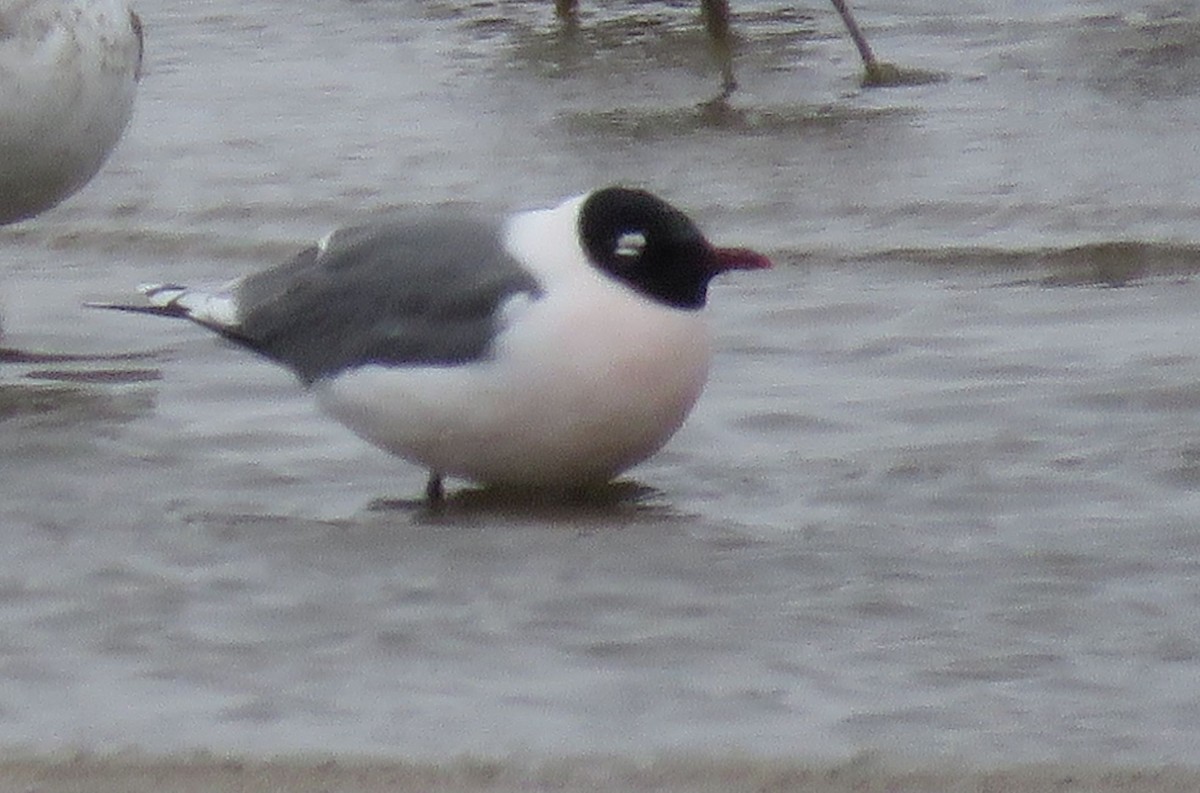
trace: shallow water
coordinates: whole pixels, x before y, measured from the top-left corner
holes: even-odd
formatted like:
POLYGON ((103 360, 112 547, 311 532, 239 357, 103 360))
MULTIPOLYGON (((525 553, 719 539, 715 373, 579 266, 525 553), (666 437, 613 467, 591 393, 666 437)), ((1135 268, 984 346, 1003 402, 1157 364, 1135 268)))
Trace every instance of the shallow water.
POLYGON ((1198 3, 1081 2, 858 3, 855 9, 882 59, 945 76, 937 83, 861 91, 855 54, 831 9, 750 3, 738 8, 740 92, 725 114, 698 109, 719 83, 690 4, 588 4, 577 36, 563 38, 547 4, 355 2, 142 3, 150 57, 136 116, 125 142, 93 185, 44 218, 0 232, 6 345, 64 355, 61 361, 0 363, 0 515, 7 551, 0 563, 0 744, 12 748, 277 753, 317 750, 407 758, 493 753, 543 757, 733 751, 818 759, 868 752, 1006 765, 1039 762, 1200 763, 1200 353, 1200 236, 1198 3), (712 290, 717 355, 711 384, 689 423, 664 451, 586 504, 528 504, 508 495, 460 489, 442 515, 406 502, 422 490, 422 472, 372 449, 320 415, 288 375, 184 325, 81 309, 86 300, 119 299, 144 280, 217 281, 273 262, 334 225, 379 208, 458 201, 499 209, 533 206, 618 180, 649 186, 688 209, 715 239, 769 251, 777 269, 733 275, 712 290))

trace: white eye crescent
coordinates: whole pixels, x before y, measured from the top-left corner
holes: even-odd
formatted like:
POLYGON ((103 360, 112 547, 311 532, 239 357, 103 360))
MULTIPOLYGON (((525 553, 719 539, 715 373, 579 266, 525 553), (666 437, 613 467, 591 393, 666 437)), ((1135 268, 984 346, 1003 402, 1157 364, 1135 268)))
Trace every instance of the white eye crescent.
POLYGON ((616 243, 615 252, 616 256, 623 258, 638 258, 643 252, 646 246, 646 236, 641 232, 625 232, 619 236, 616 243))

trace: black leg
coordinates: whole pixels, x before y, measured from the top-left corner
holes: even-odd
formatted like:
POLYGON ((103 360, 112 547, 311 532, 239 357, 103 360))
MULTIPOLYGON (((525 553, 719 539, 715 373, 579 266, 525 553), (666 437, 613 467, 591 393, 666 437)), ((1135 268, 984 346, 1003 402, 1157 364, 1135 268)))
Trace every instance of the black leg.
POLYGON ((561 19, 565 21, 574 21, 577 16, 577 0, 555 0, 555 7, 556 15, 561 19))
POLYGON ((425 496, 429 505, 434 507, 442 505, 444 501, 444 491, 442 477, 439 473, 431 471, 425 490, 425 496))

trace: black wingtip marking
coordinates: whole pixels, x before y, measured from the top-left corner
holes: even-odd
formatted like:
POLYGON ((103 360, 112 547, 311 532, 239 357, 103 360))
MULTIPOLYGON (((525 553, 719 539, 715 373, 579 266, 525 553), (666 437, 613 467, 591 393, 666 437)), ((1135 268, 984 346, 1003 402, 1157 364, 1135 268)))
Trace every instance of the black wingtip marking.
POLYGON ((118 311, 128 313, 144 314, 162 317, 184 319, 189 319, 187 310, 176 304, 172 303, 164 306, 124 304, 99 302, 88 302, 83 305, 87 308, 118 311))

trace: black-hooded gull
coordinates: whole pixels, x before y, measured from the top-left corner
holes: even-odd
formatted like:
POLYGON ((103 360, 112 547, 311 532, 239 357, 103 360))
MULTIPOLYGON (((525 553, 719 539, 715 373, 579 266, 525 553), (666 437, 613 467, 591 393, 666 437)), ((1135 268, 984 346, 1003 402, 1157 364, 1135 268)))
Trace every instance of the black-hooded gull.
POLYGON ((522 212, 497 221, 467 217, 392 218, 336 231, 286 263, 209 290, 170 285, 143 286, 150 305, 98 305, 188 319, 291 369, 312 390, 323 409, 369 442, 430 470, 427 498, 441 500, 443 474, 501 486, 569 488, 603 482, 656 452, 678 430, 703 388, 711 359, 704 315, 709 280, 725 270, 769 267, 767 258, 750 250, 713 247, 684 213, 645 191, 611 186, 566 201, 550 209, 522 212))

